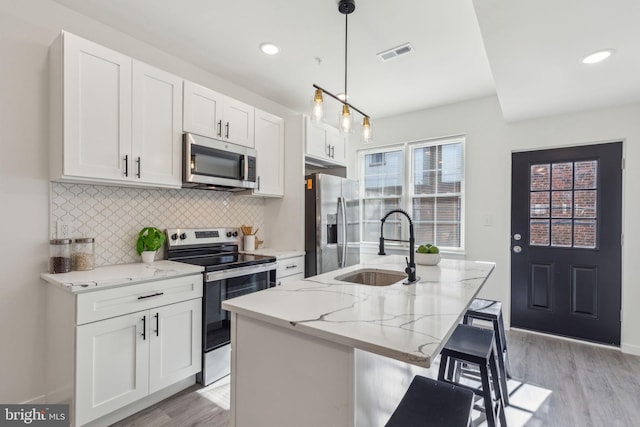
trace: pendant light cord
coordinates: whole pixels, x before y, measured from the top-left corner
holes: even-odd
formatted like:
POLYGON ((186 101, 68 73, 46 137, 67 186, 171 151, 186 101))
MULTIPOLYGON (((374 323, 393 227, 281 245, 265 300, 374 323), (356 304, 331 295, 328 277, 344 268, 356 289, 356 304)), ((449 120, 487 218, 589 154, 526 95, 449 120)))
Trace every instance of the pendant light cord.
POLYGON ((348 13, 345 13, 345 83, 344 98, 344 102, 347 102, 347 68, 348 70, 347 63, 348 60, 347 55, 347 51, 348 47, 347 43, 348 39, 348 13))

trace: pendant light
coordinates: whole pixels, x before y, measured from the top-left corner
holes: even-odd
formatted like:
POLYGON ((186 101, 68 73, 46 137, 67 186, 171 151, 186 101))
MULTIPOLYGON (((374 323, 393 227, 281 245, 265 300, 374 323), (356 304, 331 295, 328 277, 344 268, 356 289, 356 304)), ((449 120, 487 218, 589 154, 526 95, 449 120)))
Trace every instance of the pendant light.
POLYGON ((344 96, 341 98, 322 88, 314 84, 315 92, 313 99, 312 120, 317 122, 322 120, 324 116, 323 105, 323 93, 335 99, 341 103, 342 107, 339 113, 339 128, 344 133, 351 133, 353 120, 351 109, 363 115, 362 132, 361 138, 363 142, 370 142, 372 134, 370 120, 369 116, 347 102, 348 53, 348 15, 352 13, 355 9, 355 0, 339 0, 338 7, 339 12, 345 15, 345 41, 344 96))

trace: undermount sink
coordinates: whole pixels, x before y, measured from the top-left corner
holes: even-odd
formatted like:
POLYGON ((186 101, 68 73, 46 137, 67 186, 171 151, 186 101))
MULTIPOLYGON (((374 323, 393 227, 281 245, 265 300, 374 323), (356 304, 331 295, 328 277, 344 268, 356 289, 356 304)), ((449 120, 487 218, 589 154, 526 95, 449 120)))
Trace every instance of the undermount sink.
POLYGON ((375 286, 387 286, 398 282, 407 278, 406 274, 402 272, 370 268, 364 268, 341 275, 334 278, 335 280, 361 284, 375 286))

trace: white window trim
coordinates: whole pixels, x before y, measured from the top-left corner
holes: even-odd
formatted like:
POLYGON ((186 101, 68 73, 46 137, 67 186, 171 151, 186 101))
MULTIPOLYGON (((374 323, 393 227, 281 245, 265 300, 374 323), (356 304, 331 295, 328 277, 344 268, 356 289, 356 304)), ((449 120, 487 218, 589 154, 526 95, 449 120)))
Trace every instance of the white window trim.
MULTIPOLYGON (((403 158, 403 191, 400 197, 402 209, 410 213, 414 196, 414 190, 412 150, 418 148, 459 143, 462 145, 462 165, 463 177, 460 190, 461 205, 460 220, 460 248, 442 247, 442 253, 465 254, 466 204, 465 188, 466 182, 466 137, 462 135, 445 137, 412 141, 398 144, 380 146, 357 150, 357 158, 356 171, 359 182, 360 194, 364 195, 364 181, 362 177, 362 167, 365 155, 375 153, 401 151, 403 158), (404 192, 404 184, 408 184, 409 188, 404 192)), ((392 249, 404 249, 408 248, 408 243, 396 242, 390 242, 384 244, 392 249)), ((360 236, 363 236, 363 224, 362 217, 364 196, 360 197, 360 236)), ((377 244, 361 241, 361 246, 365 248, 377 246, 377 244)), ((402 227, 403 233, 402 238, 408 240, 408 227, 402 227)))

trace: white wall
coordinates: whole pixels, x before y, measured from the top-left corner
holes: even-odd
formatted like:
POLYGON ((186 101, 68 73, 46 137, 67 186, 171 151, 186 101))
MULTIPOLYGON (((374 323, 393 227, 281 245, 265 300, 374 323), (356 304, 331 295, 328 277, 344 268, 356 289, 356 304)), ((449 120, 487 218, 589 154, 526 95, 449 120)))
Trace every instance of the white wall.
POLYGON ((583 144, 606 141, 623 140, 627 166, 623 178, 623 228, 625 244, 623 251, 623 301, 622 350, 640 355, 640 312, 635 308, 640 298, 640 287, 636 285, 640 277, 640 264, 635 260, 633 248, 640 243, 640 224, 632 220, 640 209, 640 202, 635 184, 640 178, 640 104, 619 107, 577 114, 565 115, 508 124, 504 122, 496 96, 479 99, 378 120, 373 123, 375 140, 365 146, 353 137, 349 147, 350 170, 355 170, 356 150, 408 141, 462 134, 466 135, 466 258, 472 260, 489 260, 497 263, 496 269, 480 294, 485 297, 502 300, 506 321, 510 319, 510 210, 511 152, 583 144), (485 216, 491 217, 492 226, 483 226, 485 216))
POLYGON ((43 329, 44 291, 38 275, 47 269, 49 206, 48 160, 48 47, 63 29, 195 82, 212 88, 271 113, 284 117, 292 111, 208 73, 164 52, 69 10, 51 0, 0 1, 0 233, 3 243, 0 249, 0 270, 2 274, 0 285, 0 403, 17 403, 40 398, 44 390, 42 382, 44 376, 43 329))

